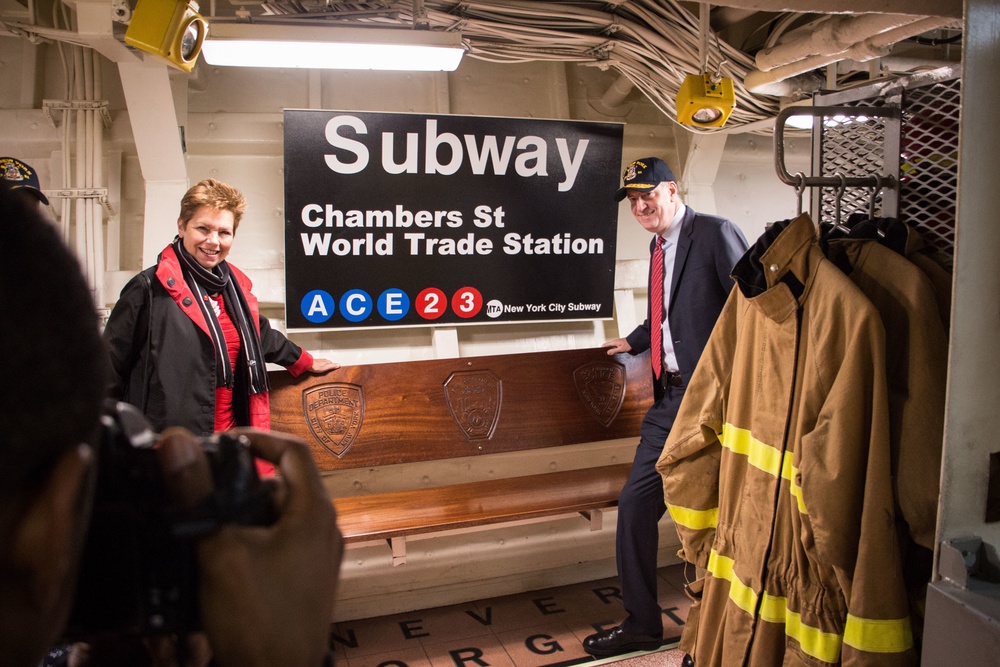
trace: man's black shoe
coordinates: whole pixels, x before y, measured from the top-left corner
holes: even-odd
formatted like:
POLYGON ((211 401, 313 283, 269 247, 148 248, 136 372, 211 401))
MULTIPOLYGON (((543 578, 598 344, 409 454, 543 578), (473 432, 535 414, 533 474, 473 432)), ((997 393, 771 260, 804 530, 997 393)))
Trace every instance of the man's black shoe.
POLYGON ((690 655, 685 653, 682 660, 681 667, 694 667, 695 664, 693 659, 690 655))
POLYGON ((662 644, 662 638, 648 635, 637 635, 626 633, 620 625, 589 636, 583 641, 583 648, 588 654, 598 657, 606 657, 638 651, 648 651, 658 649, 662 644))

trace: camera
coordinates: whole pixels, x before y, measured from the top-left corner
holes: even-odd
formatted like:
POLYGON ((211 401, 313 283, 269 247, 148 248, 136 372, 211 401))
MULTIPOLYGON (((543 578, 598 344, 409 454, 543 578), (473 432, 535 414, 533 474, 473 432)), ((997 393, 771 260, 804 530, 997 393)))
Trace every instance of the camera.
POLYGON ((69 642, 108 636, 175 634, 200 630, 196 550, 197 540, 227 524, 270 525, 278 516, 270 488, 260 479, 245 437, 222 433, 199 440, 210 464, 215 491, 195 508, 184 511, 171 502, 156 457, 155 446, 159 438, 140 411, 127 403, 108 401, 101 419, 101 436, 97 446, 97 476, 92 517, 83 550, 75 600, 64 636, 69 642))

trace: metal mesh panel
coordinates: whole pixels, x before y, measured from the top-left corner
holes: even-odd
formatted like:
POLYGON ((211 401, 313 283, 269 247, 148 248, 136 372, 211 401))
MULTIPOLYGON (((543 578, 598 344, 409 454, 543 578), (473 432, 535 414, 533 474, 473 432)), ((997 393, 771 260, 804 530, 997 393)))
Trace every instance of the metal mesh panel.
MULTIPOLYGON (((819 106, 834 104, 845 106, 898 106, 903 118, 898 122, 894 119, 853 117, 848 119, 825 117, 822 132, 813 136, 813 173, 829 177, 838 174, 862 176, 898 173, 898 189, 885 190, 875 201, 875 214, 898 218, 919 230, 927 245, 938 252, 939 259, 947 264, 953 256, 956 215, 958 136, 960 105, 960 80, 956 69, 951 75, 932 72, 926 76, 916 75, 891 92, 875 87, 816 96, 815 103, 819 106)), ((822 223, 835 222, 838 198, 843 219, 852 212, 869 210, 873 189, 825 187, 813 194, 812 209, 822 223)))
POLYGON ((917 228, 928 245, 943 253, 949 258, 953 257, 956 214, 958 145, 960 100, 960 79, 907 90, 904 95, 900 175, 901 180, 900 219, 917 228))
MULTIPOLYGON (((872 117, 861 115, 846 116, 824 116, 820 140, 821 169, 820 174, 825 177, 870 177, 884 173, 887 120, 883 117, 872 117)), ((838 188, 823 187, 820 192, 819 203, 819 223, 834 223, 845 220, 852 212, 872 212, 872 197, 876 196, 874 208, 877 212, 881 206, 881 192, 876 195, 875 188, 870 189, 854 187, 838 188)))

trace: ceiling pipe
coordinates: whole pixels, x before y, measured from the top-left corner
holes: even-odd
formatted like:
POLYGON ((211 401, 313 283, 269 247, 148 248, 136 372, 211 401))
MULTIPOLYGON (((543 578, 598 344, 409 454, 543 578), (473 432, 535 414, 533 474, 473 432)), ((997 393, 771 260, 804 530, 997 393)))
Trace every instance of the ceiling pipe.
POLYGON ((762 94, 774 94, 767 92, 774 84, 842 60, 866 61, 888 55, 893 44, 911 37, 952 24, 952 19, 940 17, 926 17, 910 23, 875 35, 857 43, 839 53, 812 56, 774 67, 768 71, 754 70, 748 73, 744 80, 744 84, 748 92, 762 94))
MULTIPOLYGON (((894 56, 890 55, 879 59, 878 65, 881 70, 897 73, 903 73, 921 70, 933 70, 958 64, 954 61, 894 56)), ((844 60, 837 63, 837 73, 844 74, 861 71, 868 71, 871 63, 852 60, 844 60)))
POLYGON ((823 88, 825 83, 825 77, 816 72, 808 72, 780 80, 757 83, 755 88, 746 87, 750 92, 760 95, 765 95, 783 98, 799 99, 809 96, 823 88))
POLYGON ((591 107, 604 115, 618 117, 627 115, 632 110, 632 105, 623 105, 627 97, 635 87, 634 83, 625 75, 620 75, 605 92, 599 100, 590 103, 591 107))
POLYGON ((617 107, 623 103, 628 95, 634 88, 633 82, 627 77, 623 75, 617 78, 603 95, 600 101, 602 105, 607 108, 617 107))
POLYGON ((831 16, 813 26, 809 32, 802 36, 762 50, 756 54, 755 61, 759 70, 766 71, 806 58, 842 53, 858 43, 887 31, 910 24, 927 17, 896 15, 866 14, 859 16, 831 16))

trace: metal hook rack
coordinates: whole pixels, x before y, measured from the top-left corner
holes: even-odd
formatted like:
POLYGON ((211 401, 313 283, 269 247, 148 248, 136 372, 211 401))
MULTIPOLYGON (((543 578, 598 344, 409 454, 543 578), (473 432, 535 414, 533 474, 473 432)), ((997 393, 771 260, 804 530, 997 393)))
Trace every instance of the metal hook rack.
MULTIPOLYGON (((853 174, 843 173, 838 169, 833 175, 807 176, 802 172, 790 173, 785 164, 785 137, 786 121, 793 116, 807 116, 813 118, 814 124, 826 118, 836 118, 838 124, 845 125, 850 122, 840 120, 855 118, 861 123, 869 122, 872 117, 898 124, 901 118, 901 110, 895 106, 872 107, 868 106, 804 106, 784 108, 777 116, 774 131, 774 155, 776 172, 782 182, 795 188, 799 215, 803 209, 803 195, 806 188, 832 188, 834 192, 835 224, 840 224, 842 203, 847 188, 864 188, 872 191, 868 203, 868 212, 874 217, 876 201, 884 189, 895 190, 899 187, 898 177, 891 172, 896 171, 890 161, 883 160, 877 167, 884 173, 853 174)), ((814 153, 819 153, 822 161, 821 140, 823 133, 814 132, 814 153)), ((817 193, 814 205, 818 205, 822 195, 817 193)), ((814 170, 821 171, 817 164, 814 157, 814 170)), ((847 167, 854 167, 853 163, 848 163, 847 167)))
POLYGON ((779 112, 776 118, 774 132, 774 149, 775 167, 778 176, 786 185, 810 187, 869 187, 894 188, 898 186, 898 179, 890 174, 875 174, 868 176, 803 176, 801 171, 794 175, 789 173, 785 165, 784 140, 786 120, 794 116, 812 116, 814 119, 833 116, 858 116, 900 119, 901 113, 897 107, 859 107, 845 106, 823 107, 804 107, 787 107, 779 112))

